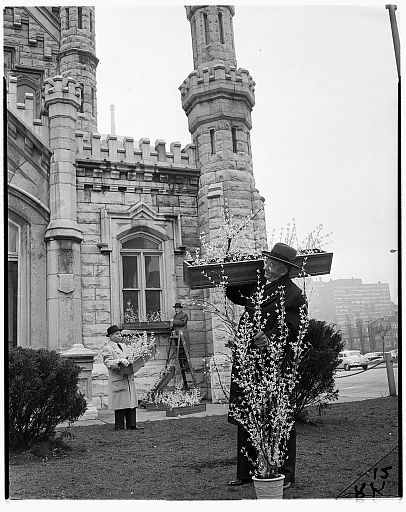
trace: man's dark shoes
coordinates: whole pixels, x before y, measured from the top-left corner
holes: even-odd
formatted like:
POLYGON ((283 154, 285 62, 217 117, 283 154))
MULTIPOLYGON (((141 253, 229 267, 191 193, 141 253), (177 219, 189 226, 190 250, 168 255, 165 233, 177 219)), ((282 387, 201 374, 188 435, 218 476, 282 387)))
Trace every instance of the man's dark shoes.
POLYGON ((144 427, 138 426, 131 426, 127 428, 130 430, 140 430, 144 429, 144 427))
POLYGON ((237 478, 236 480, 232 480, 227 483, 228 486, 239 486, 248 484, 252 482, 252 480, 250 479, 239 479, 237 478))

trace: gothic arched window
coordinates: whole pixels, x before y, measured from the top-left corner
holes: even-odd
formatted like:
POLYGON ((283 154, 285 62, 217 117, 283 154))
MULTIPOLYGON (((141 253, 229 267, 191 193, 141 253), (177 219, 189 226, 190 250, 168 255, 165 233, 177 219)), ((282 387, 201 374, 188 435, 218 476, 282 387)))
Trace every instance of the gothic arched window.
POLYGON ((162 275, 162 243, 152 237, 143 235, 136 235, 122 242, 121 247, 122 281, 122 299, 124 319, 124 323, 136 322, 150 320, 161 320, 162 302, 162 284, 163 280, 162 275))

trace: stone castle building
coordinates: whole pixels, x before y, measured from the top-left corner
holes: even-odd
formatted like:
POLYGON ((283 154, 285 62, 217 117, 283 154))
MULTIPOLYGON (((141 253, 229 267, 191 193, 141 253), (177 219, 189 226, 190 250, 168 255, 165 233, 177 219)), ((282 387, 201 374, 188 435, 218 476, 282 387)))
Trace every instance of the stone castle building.
MULTIPOLYGON (((225 203, 237 219, 259 211, 255 218, 256 227, 262 233, 261 246, 266 246, 263 200, 255 186, 250 146, 251 112, 254 105, 254 81, 246 69, 238 68, 234 47, 232 6, 186 6, 187 19, 191 25, 194 69, 180 86, 181 104, 188 119, 191 141, 184 148, 180 143, 110 135, 103 139, 97 130, 97 59, 95 44, 96 16, 94 7, 8 7, 4 8, 4 68, 7 96, 8 254, 8 346, 44 348, 72 355, 77 359, 90 362, 88 376, 92 368, 93 355, 99 355, 108 325, 117 324, 128 330, 139 329, 156 332, 157 357, 137 374, 138 387, 145 391, 151 388, 164 365, 170 330, 166 321, 173 317, 173 304, 214 292, 192 291, 183 282, 183 263, 186 251, 194 252, 199 246, 199 232, 204 231, 209 238, 217 233, 225 203)), ((196 306, 185 308, 189 316, 190 351, 198 382, 209 398, 213 395, 210 377, 205 373, 207 361, 218 352, 224 352, 224 338, 216 327, 216 320, 196 306)), ((92 379, 85 380, 85 390, 97 407, 105 405, 106 384, 103 366, 96 357, 92 379)))

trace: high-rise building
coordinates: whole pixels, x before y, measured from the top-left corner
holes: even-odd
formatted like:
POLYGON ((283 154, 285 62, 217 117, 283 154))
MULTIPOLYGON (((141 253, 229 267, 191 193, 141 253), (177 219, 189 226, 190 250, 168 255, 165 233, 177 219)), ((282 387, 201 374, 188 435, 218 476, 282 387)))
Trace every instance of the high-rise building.
POLYGON ((344 340, 348 342, 354 348, 358 347, 363 348, 365 338, 365 346, 373 351, 379 349, 379 345, 374 341, 373 328, 381 321, 391 319, 392 328, 387 338, 397 345, 397 322, 393 321, 396 316, 396 308, 390 298, 389 283, 363 283, 361 279, 338 279, 325 282, 319 278, 310 280, 307 286, 309 301, 309 312, 310 316, 336 325, 342 331, 344 340))

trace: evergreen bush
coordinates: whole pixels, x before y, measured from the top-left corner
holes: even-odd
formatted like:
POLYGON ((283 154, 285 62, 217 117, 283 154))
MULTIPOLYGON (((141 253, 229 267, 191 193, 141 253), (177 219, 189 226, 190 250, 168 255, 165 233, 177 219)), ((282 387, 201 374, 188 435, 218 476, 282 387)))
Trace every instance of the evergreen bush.
POLYGON ((9 439, 10 447, 16 449, 27 449, 35 443, 48 440, 55 436, 55 429, 58 424, 65 421, 74 421, 86 411, 86 401, 83 394, 79 392, 77 387, 78 379, 81 369, 71 360, 62 357, 54 351, 50 351, 43 349, 36 350, 28 348, 17 347, 9 350, 9 439))
POLYGON ((338 399, 338 390, 335 389, 334 373, 340 361, 339 354, 343 349, 344 345, 340 331, 335 330, 334 326, 325 322, 314 319, 310 319, 308 328, 305 338, 310 347, 299 366, 299 371, 300 379, 293 392, 293 400, 296 419, 300 419, 304 413, 304 409, 309 406, 317 406, 319 414, 328 407, 331 401, 338 399))

